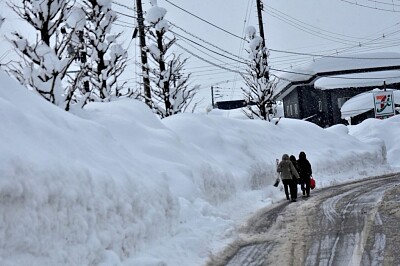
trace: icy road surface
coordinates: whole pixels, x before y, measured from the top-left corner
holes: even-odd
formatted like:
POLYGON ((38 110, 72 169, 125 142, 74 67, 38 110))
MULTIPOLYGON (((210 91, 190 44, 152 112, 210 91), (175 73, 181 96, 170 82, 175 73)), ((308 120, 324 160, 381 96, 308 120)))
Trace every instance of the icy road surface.
POLYGON ((283 202, 261 211, 252 218, 241 230, 240 239, 230 245, 226 250, 210 259, 208 266, 226 265, 231 266, 294 265, 344 266, 373 265, 400 265, 400 174, 372 178, 319 190, 312 191, 310 199, 299 197, 296 203, 283 202))

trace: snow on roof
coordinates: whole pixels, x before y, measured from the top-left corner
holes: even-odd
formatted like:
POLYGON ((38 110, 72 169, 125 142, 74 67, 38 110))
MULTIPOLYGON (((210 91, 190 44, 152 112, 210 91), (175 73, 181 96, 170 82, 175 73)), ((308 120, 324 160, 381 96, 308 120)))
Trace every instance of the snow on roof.
MULTIPOLYGON (((368 91, 357 95, 346 101, 341 108, 341 115, 342 119, 347 119, 345 118, 353 117, 371 110, 374 109, 374 102, 373 93, 383 91, 380 89, 373 89, 375 90, 368 91)), ((395 104, 400 104, 400 90, 387 89, 387 91, 393 91, 393 96, 395 104)))
POLYGON ((345 75, 340 75, 320 78, 314 83, 314 87, 318 89, 325 90, 339 88, 362 87, 382 86, 384 80, 388 84, 400 83, 400 70, 392 70, 390 71, 371 72, 365 73, 361 73, 345 75))
MULTIPOLYGON (((400 53, 388 52, 384 52, 380 53, 372 53, 351 55, 339 56, 328 56, 317 59, 309 64, 291 69, 284 72, 274 73, 279 76, 280 80, 275 90, 274 95, 275 97, 283 93, 288 93, 291 91, 284 92, 281 90, 287 89, 287 86, 296 81, 306 81, 318 73, 346 70, 352 70, 372 68, 381 67, 400 66, 400 53)), ((282 98, 283 96, 278 97, 282 98)))

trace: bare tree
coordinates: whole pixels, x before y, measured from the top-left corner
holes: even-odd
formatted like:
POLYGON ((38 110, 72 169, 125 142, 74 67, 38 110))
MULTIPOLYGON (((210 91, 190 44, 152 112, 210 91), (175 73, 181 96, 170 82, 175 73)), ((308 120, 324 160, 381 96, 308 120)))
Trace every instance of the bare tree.
POLYGON ((163 118, 185 111, 191 102, 198 88, 197 86, 191 86, 189 83, 190 74, 183 74, 183 67, 188 59, 181 60, 179 55, 172 53, 168 55, 168 51, 176 40, 175 37, 170 38, 166 37, 170 24, 164 18, 167 12, 164 8, 158 7, 156 0, 151 1, 152 7, 147 11, 146 20, 150 25, 150 33, 152 37, 152 43, 148 44, 148 49, 151 56, 159 66, 150 69, 152 86, 152 98, 153 108, 158 115, 163 118))
POLYGON ((272 110, 272 104, 271 100, 276 84, 275 77, 270 81, 269 74, 269 68, 267 62, 269 54, 267 48, 263 45, 263 41, 261 37, 256 35, 256 31, 254 27, 250 26, 246 30, 249 41, 249 49, 247 50, 249 54, 249 59, 247 62, 247 73, 242 75, 247 88, 242 88, 245 99, 249 104, 245 110, 245 114, 252 119, 257 118, 270 121, 272 110))
MULTIPOLYGON (((115 34, 111 33, 111 28, 117 17, 116 13, 111 8, 111 0, 107 1, 91 0, 83 0, 83 8, 86 14, 86 22, 83 39, 85 47, 85 58, 83 63, 81 69, 85 69, 86 82, 90 83, 91 88, 87 88, 83 91, 90 90, 90 99, 97 101, 110 101, 112 97, 117 97, 129 94, 128 90, 123 91, 126 82, 122 82, 118 83, 118 79, 125 69, 127 60, 127 53, 117 41, 121 33, 115 34)), ((88 87, 87 83, 83 85, 88 87)))
POLYGON ((61 84, 67 73, 67 70, 75 59, 75 57, 68 56, 67 49, 68 45, 74 37, 76 25, 68 25, 66 21, 71 15, 71 9, 74 5, 74 1, 62 0, 23 0, 21 5, 13 4, 9 4, 14 12, 32 27, 36 34, 36 41, 30 42, 28 38, 17 32, 13 32, 9 40, 15 48, 21 59, 20 61, 14 62, 8 66, 8 71, 12 73, 20 83, 33 90, 47 100, 65 109, 69 107, 67 95, 71 92, 66 92, 61 84), (65 29, 70 28, 69 33, 65 29))

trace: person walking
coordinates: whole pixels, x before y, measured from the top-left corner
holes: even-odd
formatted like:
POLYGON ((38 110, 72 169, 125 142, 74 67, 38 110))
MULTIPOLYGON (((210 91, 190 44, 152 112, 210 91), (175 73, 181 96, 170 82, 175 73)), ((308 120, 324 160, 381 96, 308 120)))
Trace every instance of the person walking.
POLYGON ((302 182, 301 184, 301 188, 303 192, 303 196, 309 197, 310 195, 310 179, 312 175, 312 168, 310 162, 307 160, 305 152, 303 152, 303 151, 299 153, 299 158, 297 162, 300 177, 302 182))
MULTIPOLYGON (((297 199, 297 184, 300 184, 301 182, 301 178, 298 179, 294 174, 292 174, 292 178, 294 182, 294 186, 293 190, 295 194, 295 198, 297 199)), ((299 172, 297 161, 295 156, 294 155, 290 155, 290 158, 289 158, 295 168, 297 172, 298 174, 299 172)))
POLYGON ((293 164, 289 159, 289 155, 285 153, 282 157, 282 161, 278 164, 277 171, 277 172, 281 174, 282 184, 283 182, 286 199, 295 202, 297 198, 297 182, 296 184, 292 177, 294 175, 298 180, 299 176, 299 175, 293 164), (289 188, 290 190, 290 196, 289 193, 289 188))

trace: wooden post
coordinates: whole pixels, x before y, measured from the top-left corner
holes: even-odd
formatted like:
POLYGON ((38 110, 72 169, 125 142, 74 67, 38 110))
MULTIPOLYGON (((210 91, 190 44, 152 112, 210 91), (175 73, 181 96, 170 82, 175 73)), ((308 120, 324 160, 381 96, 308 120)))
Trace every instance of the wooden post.
POLYGON ((150 108, 152 107, 151 100, 151 91, 150 87, 149 70, 147 64, 148 64, 146 48, 146 44, 144 26, 144 20, 143 15, 142 4, 141 0, 136 0, 137 12, 137 21, 138 25, 141 55, 142 72, 143 78, 144 90, 145 102, 150 108))

